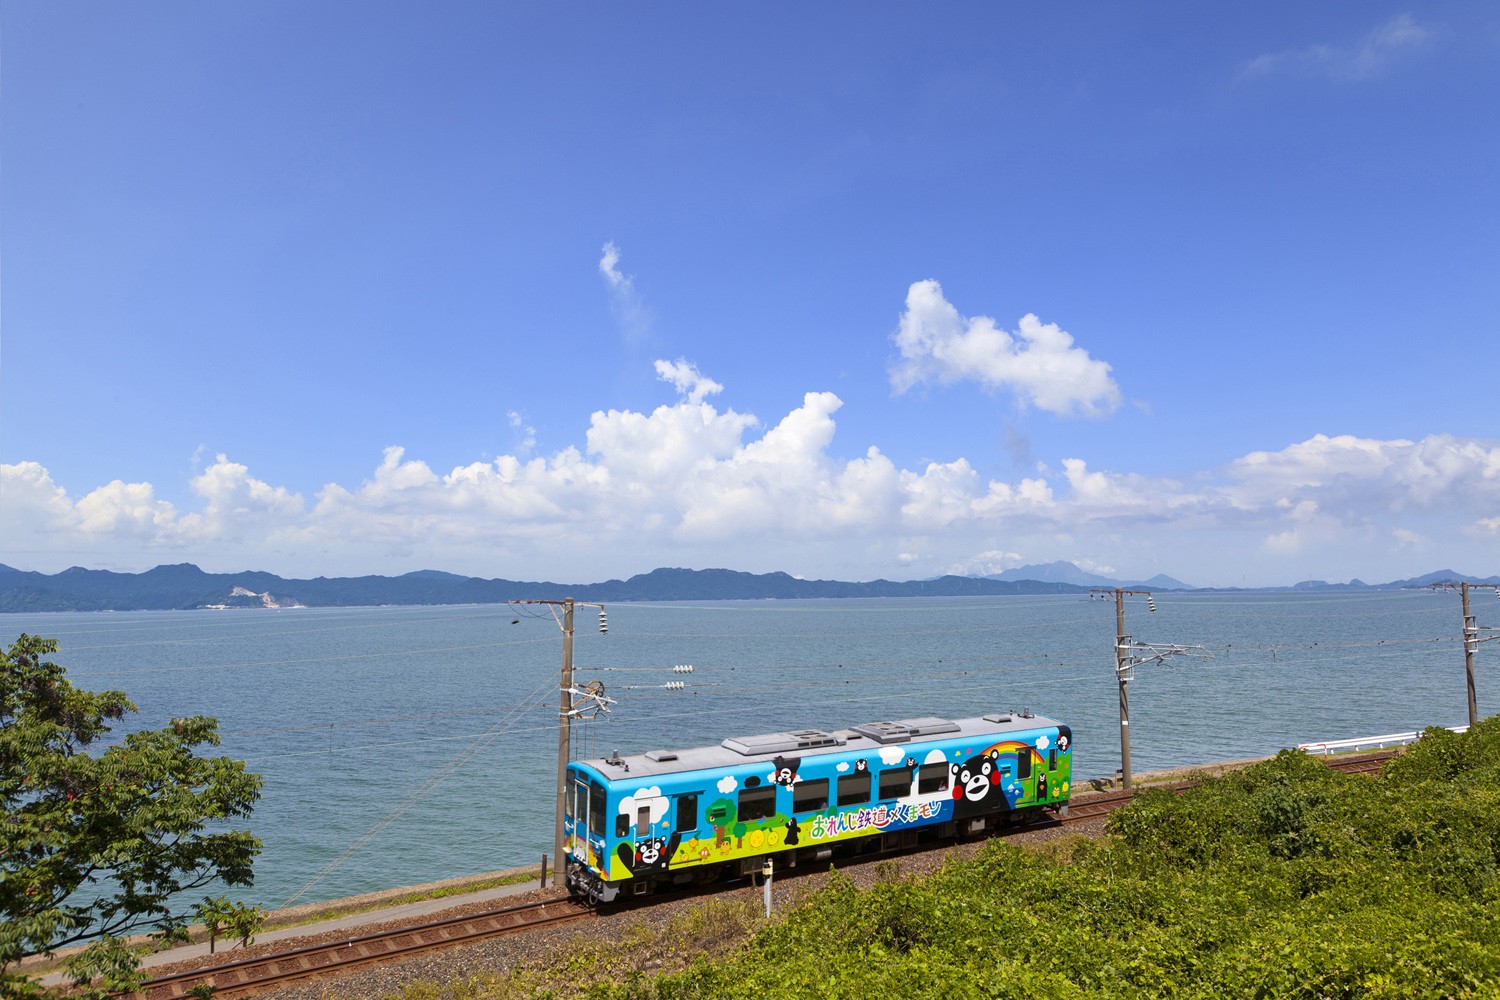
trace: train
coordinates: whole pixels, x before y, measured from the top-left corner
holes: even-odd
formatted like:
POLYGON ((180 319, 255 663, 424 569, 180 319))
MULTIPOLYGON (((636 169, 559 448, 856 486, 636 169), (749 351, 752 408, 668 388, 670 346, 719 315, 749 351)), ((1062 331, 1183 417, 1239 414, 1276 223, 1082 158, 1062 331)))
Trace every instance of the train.
POLYGON ((569 761, 564 806, 564 877, 571 894, 598 905, 667 888, 760 873, 768 860, 783 868, 862 853, 902 850, 940 839, 975 836, 1040 817, 1046 811, 1065 814, 1071 791, 1072 731, 1066 724, 1025 711, 953 720, 931 717, 869 723, 830 732, 812 729, 724 739, 720 745, 569 761))

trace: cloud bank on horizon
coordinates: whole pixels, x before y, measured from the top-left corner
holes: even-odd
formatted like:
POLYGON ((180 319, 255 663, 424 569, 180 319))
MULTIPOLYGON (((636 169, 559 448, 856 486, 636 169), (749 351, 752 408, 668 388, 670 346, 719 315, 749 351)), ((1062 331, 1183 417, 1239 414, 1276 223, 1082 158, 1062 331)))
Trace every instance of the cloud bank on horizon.
MULTIPOLYGON (((707 401, 728 391, 686 359, 657 359, 653 370, 677 395, 650 412, 593 411, 581 444, 543 456, 507 454, 438 472, 398 444, 389 446, 368 478, 356 485, 328 483, 311 498, 261 479, 223 453, 189 481, 196 507, 180 509, 149 483, 114 481, 73 497, 36 461, 0 465, 0 531, 26 567, 54 571, 75 562, 136 571, 161 562, 196 561, 218 571, 255 568, 287 575, 395 574, 425 567, 489 577, 589 582, 679 564, 857 579, 993 573, 1032 562, 1068 559, 1096 571, 1142 576, 1164 571, 1200 586, 1243 585, 1214 566, 1254 566, 1252 585, 1295 582, 1296 570, 1353 544, 1394 565, 1461 564, 1476 544, 1493 546, 1500 535, 1500 442, 1436 434, 1416 441, 1322 434, 1172 479, 1091 467, 1068 455, 1012 481, 984 477, 969 458, 957 455, 916 468, 900 468, 875 443, 857 442, 855 458, 836 444, 838 394, 807 390, 800 405, 772 422, 707 401), (1463 538, 1445 540, 1429 529, 1435 519, 1458 520, 1463 538)), ((963 318, 933 280, 913 282, 892 341, 900 352, 889 377, 898 394, 921 381, 972 381, 1053 414, 1107 416, 1122 398, 1109 370, 1058 328, 1027 314, 1010 334, 988 317, 963 318)), ((600 270, 610 284, 619 252, 610 244, 600 270)))
POLYGON ((592 413, 584 447, 528 459, 510 455, 438 472, 392 445, 367 480, 353 487, 330 482, 311 499, 256 478, 250 469, 221 454, 189 483, 199 506, 186 510, 158 497, 152 484, 115 481, 73 498, 37 462, 0 465, 0 527, 20 568, 53 572, 74 563, 133 572, 164 562, 192 561, 218 572, 260 568, 284 575, 391 575, 429 567, 484 577, 591 582, 668 565, 719 566, 757 572, 783 569, 808 578, 916 578, 944 573, 983 575, 1034 562, 1066 559, 1102 573, 1167 572, 1200 586, 1275 585, 1352 542, 1413 573, 1470 562, 1476 548, 1494 547, 1500 526, 1500 443, 1436 435, 1417 441, 1318 435, 1274 452, 1255 452, 1177 481, 1091 468, 1074 457, 1014 482, 986 479, 963 456, 915 470, 896 467, 875 444, 852 460, 831 454, 841 400, 831 392, 807 392, 803 403, 756 437, 757 418, 686 397, 648 413, 613 411, 592 413), (1436 517, 1461 517, 1463 535, 1452 544, 1424 528, 1436 517), (1132 563, 1118 556, 1128 535, 1142 554, 1157 549, 1181 554, 1132 563), (1214 574, 1214 565, 1255 565, 1254 580, 1214 574), (1215 553, 1212 563, 1192 558, 1193 547, 1215 553))

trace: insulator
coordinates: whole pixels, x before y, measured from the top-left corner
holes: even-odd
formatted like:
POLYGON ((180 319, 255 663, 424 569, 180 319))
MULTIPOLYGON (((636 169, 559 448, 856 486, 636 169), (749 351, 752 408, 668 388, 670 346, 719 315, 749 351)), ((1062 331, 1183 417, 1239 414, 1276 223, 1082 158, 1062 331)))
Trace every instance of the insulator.
POLYGON ((675 673, 683 674, 692 673, 694 669, 693 665, 676 665, 671 669, 675 673))
POLYGON ((608 621, 606 612, 601 609, 599 613, 599 632, 602 634, 607 634, 608 630, 608 621))
POLYGON ((1148 607, 1149 611, 1153 613, 1157 611, 1157 607, 1152 596, 1148 595, 1148 607))
POLYGON ((663 688, 667 690, 683 690, 685 687, 685 682, 679 681, 674 681, 672 682, 668 682, 663 685, 663 688))

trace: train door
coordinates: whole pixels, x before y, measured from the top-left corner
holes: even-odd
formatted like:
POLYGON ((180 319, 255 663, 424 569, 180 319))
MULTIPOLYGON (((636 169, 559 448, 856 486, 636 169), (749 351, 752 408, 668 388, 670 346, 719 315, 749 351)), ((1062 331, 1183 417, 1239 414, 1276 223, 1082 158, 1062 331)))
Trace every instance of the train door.
POLYGON ((664 795, 636 797, 633 799, 634 809, 627 822, 631 833, 637 840, 650 837, 656 832, 654 828, 668 817, 669 801, 664 795))
POLYGON ((572 795, 569 802, 569 827, 572 834, 567 843, 569 855, 575 859, 586 862, 586 845, 588 820, 589 782, 575 771, 573 781, 572 795))
POLYGON ((675 806, 674 827, 677 833, 685 837, 697 830, 699 825, 698 805, 699 793, 693 792, 675 796, 675 806))
POLYGON ((604 846, 607 795, 604 787, 575 771, 572 786, 572 792, 566 805, 565 832, 572 832, 565 849, 569 856, 587 865, 595 864, 604 846))

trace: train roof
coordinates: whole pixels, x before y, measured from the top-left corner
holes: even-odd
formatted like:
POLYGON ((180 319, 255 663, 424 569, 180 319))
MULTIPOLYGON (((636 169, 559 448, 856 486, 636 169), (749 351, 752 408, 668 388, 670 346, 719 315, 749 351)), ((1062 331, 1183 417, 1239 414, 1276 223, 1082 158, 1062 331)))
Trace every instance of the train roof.
POLYGON ((867 723, 836 731, 806 730, 727 738, 720 745, 678 750, 657 750, 578 761, 612 780, 627 780, 699 770, 723 770, 743 765, 769 762, 778 756, 806 757, 899 745, 920 745, 940 740, 969 737, 996 737, 1062 725, 1055 720, 1025 712, 998 712, 975 718, 950 720, 933 717, 867 723))

